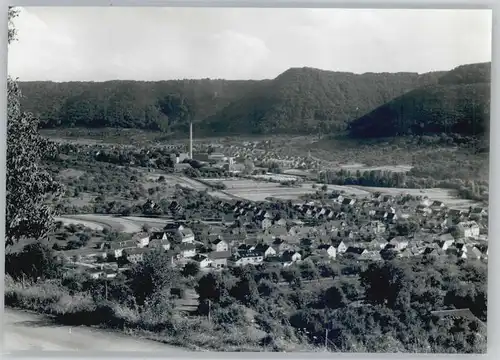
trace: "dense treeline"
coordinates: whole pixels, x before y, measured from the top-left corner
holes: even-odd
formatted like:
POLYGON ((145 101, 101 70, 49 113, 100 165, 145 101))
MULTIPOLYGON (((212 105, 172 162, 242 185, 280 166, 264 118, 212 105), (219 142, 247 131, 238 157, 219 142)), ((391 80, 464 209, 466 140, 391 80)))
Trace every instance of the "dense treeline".
POLYGON ((415 73, 377 74, 369 73, 360 75, 349 73, 333 72, 307 68, 292 68, 273 80, 255 81, 190 80, 151 82, 122 81, 57 83, 51 82, 30 82, 20 83, 25 96, 22 105, 25 110, 32 112, 40 118, 42 127, 86 127, 90 128, 111 127, 136 128, 168 131, 173 130, 186 130, 186 123, 191 120, 199 122, 198 131, 224 133, 265 133, 271 130, 281 132, 327 131, 344 129, 347 122, 419 86, 436 83, 440 72, 421 75, 415 73))
POLYGON ((238 101, 232 103, 222 111, 208 119, 211 128, 218 132, 246 133, 299 132, 327 132, 344 130, 348 122, 406 92, 423 85, 436 83, 440 73, 432 73, 421 75, 414 73, 379 74, 369 73, 359 75, 350 73, 324 71, 311 68, 291 68, 261 88, 238 101))
POLYGON ((381 137, 416 134, 454 133, 477 136, 485 134, 488 130, 490 118, 490 71, 491 63, 484 63, 459 67, 447 73, 439 79, 439 83, 421 87, 405 94, 395 99, 354 121, 350 125, 350 134, 356 137, 381 137))
POLYGON ((184 128, 189 120, 196 121, 215 113, 233 101, 240 98, 260 83, 255 81, 232 81, 203 79, 201 80, 185 80, 150 82, 127 81, 89 82, 69 82, 65 83, 45 82, 21 82, 20 86, 25 96, 22 102, 23 109, 32 112, 39 117, 43 128, 60 127, 85 127, 92 128, 113 127, 146 129, 167 131, 184 128))
POLYGON ((47 247, 39 246, 24 249, 23 256, 29 256, 36 268, 23 270, 14 266, 7 255, 6 270, 11 277, 6 283, 6 305, 19 306, 53 314, 60 320, 70 323, 112 326, 139 330, 154 331, 157 338, 192 347, 198 345, 217 350, 243 349, 284 351, 289 343, 322 347, 327 346, 330 351, 359 352, 430 352, 463 353, 485 352, 486 348, 487 282, 487 264, 480 261, 466 261, 453 258, 420 258, 379 262, 359 262, 347 259, 331 262, 321 258, 312 258, 286 268, 269 263, 257 267, 229 268, 220 273, 204 273, 191 264, 182 269, 170 269, 168 256, 160 251, 146 255, 144 262, 133 266, 131 271, 108 281, 106 292, 102 282, 91 280, 81 274, 61 273, 61 264, 47 247), (198 311, 190 316, 182 316, 175 311, 175 298, 194 285, 199 297, 198 311), (470 310, 477 318, 440 318, 431 311, 456 308, 470 310), (31 293, 15 283, 24 274, 32 280, 31 293), (259 329, 263 334, 257 337, 249 334, 251 329, 259 329), (61 306, 62 299, 71 299, 70 305, 61 306), (233 333, 238 339, 228 339, 233 333))

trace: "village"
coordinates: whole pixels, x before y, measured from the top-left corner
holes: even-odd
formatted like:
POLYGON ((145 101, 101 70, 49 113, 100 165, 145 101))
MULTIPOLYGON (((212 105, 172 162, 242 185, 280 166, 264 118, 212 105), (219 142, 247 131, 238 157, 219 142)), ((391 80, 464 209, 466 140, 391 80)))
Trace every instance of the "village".
MULTIPOLYGON (((76 262, 73 257, 67 259, 72 267, 82 267, 93 278, 114 278, 119 271, 125 271, 130 265, 143 261, 146 254, 153 251, 163 251, 167 253, 173 267, 183 267, 189 262, 196 262, 202 271, 217 271, 230 266, 258 265, 267 262, 277 263, 284 267, 306 259, 330 261, 345 257, 359 261, 376 261, 389 260, 396 257, 406 258, 420 256, 455 256, 463 259, 486 260, 488 256, 487 233, 487 211, 479 206, 465 211, 450 209, 442 202, 405 195, 395 196, 373 194, 371 198, 346 197, 338 192, 331 192, 328 205, 318 205, 313 202, 293 203, 288 201, 286 209, 273 203, 259 204, 248 201, 230 201, 214 200, 220 214, 211 217, 210 222, 178 220, 165 222, 165 227, 152 227, 133 235, 130 240, 97 243, 92 250, 86 249, 76 262)), ((182 213, 183 209, 177 208, 177 213, 182 213)))

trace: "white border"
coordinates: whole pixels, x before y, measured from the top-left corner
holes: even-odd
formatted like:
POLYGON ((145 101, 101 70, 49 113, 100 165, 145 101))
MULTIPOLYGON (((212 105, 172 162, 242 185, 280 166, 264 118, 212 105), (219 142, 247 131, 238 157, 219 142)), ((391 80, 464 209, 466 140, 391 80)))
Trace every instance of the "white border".
MULTIPOLYGON (((320 8, 324 7, 349 8, 407 8, 462 9, 480 8, 493 10, 493 26, 491 114, 490 171, 490 209, 489 250, 493 255, 489 257, 494 259, 497 252, 496 234, 500 234, 500 223, 492 220, 500 217, 500 190, 496 185, 500 180, 500 143, 495 143, 494 138, 500 137, 500 101, 493 101, 500 98, 500 73, 499 64, 500 58, 498 13, 500 13, 500 0, 423 0, 419 1, 403 0, 382 1, 376 0, 354 0, 350 1, 322 0, 301 1, 297 0, 186 0, 119 0, 114 1, 82 0, 65 1, 61 0, 27 0, 23 1, 15 0, 8 1, 2 0, 3 5, 0 18, 1 38, 1 45, 4 50, 3 64, 0 68, 1 89, 0 106, 1 112, 6 118, 7 36, 7 5, 18 6, 141 6, 226 7, 297 7, 320 8)), ((495 334, 500 334, 500 291, 495 275, 500 273, 500 262, 493 261, 489 263, 488 292, 488 355, 482 355, 370 354, 305 353, 192 353, 188 352, 185 356, 176 355, 175 358, 238 358, 243 359, 260 358, 305 358, 366 359, 411 359, 426 358, 441 359, 455 357, 466 359, 481 357, 491 359, 500 358, 500 342, 495 340, 495 334)), ((162 358, 162 353, 128 353, 36 352, 26 352, 21 355, 2 355, 9 358, 66 358, 70 357, 89 358, 153 358, 162 358)), ((5 226, 5 171, 0 171, 0 237, 4 238, 5 226)), ((6 140, 0 144, 0 168, 5 168, 6 160, 6 140)), ((6 122, 2 120, 0 128, 0 137, 6 139, 6 122)), ((2 272, 4 274, 4 247, 1 247, 0 263, 2 272)), ((0 279, 0 290, 4 289, 4 275, 0 279)), ((3 311, 4 297, 0 296, 0 303, 3 311)), ((3 333, 0 329, 0 333, 3 342, 3 333)))

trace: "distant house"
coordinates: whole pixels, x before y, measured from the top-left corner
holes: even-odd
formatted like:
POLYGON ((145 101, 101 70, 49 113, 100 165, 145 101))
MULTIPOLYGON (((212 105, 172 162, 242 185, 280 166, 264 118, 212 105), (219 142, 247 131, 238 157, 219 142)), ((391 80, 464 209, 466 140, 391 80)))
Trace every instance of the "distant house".
POLYGON ((273 225, 267 229, 267 232, 274 238, 287 235, 288 232, 285 226, 279 226, 275 224, 276 225, 273 225))
POLYGON ((211 262, 210 266, 216 268, 223 268, 227 267, 228 260, 231 256, 231 255, 230 251, 215 251, 208 254, 208 258, 209 258, 211 262))
POLYGON ((336 251, 335 247, 329 244, 322 244, 317 247, 317 253, 326 255, 330 258, 336 259, 336 251))
POLYGON ((171 246, 170 241, 167 239, 159 238, 161 239, 151 239, 148 245, 149 248, 163 248, 165 251, 170 250, 171 246))
POLYGON ((398 251, 400 251, 406 248, 407 247, 409 242, 407 238, 400 236, 396 236, 398 237, 395 237, 389 241, 388 246, 393 248, 398 251))
POLYGON ((379 221, 373 221, 369 223, 369 228, 374 234, 378 234, 383 233, 386 231, 386 225, 383 223, 379 221))
POLYGON ((196 248, 194 244, 190 243, 181 243, 179 247, 180 251, 180 255, 184 258, 191 258, 195 256, 196 254, 196 248))
POLYGON ((271 246, 275 249, 276 253, 280 254, 287 250, 291 250, 291 245, 286 242, 282 239, 281 238, 277 238, 272 242, 271 246))
POLYGON ((379 251, 383 249, 387 246, 388 242, 384 239, 380 238, 375 238, 377 239, 374 239, 367 244, 367 248, 374 250, 379 250, 379 251))
POLYGON ((333 241, 332 239, 332 244, 336 250, 336 253, 341 254, 346 252, 348 247, 346 245, 343 240, 338 239, 334 239, 333 241))
POLYGON ((191 258, 191 260, 196 262, 199 264, 200 268, 207 268, 210 266, 211 262, 207 255, 203 254, 197 254, 191 258))
POLYGON ((375 261, 382 260, 382 257, 379 250, 378 252, 377 250, 371 251, 365 250, 359 254, 358 260, 370 260, 375 261))
POLYGON ((266 244, 258 244, 258 245, 254 247, 253 252, 257 253, 262 254, 264 258, 268 258, 269 257, 274 256, 277 254, 275 249, 273 247, 266 244))
POLYGON ((224 252, 229 250, 229 246, 227 242, 221 239, 216 239, 216 240, 212 242, 212 250, 218 252, 224 252))
POLYGON ((239 252, 239 257, 235 259, 234 264, 237 266, 242 266, 250 264, 255 265, 262 263, 264 259, 264 254, 260 253, 250 252, 239 252))
POLYGON ((346 255, 350 255, 355 257, 356 258, 357 258, 363 254, 369 253, 367 252, 369 251, 364 248, 352 246, 349 246, 345 252, 346 255))
POLYGON ((475 221, 469 221, 465 222, 461 222, 456 226, 456 230, 458 235, 459 236, 467 238, 478 238, 480 233, 480 229, 478 225, 475 221))
POLYGON ((455 241, 451 234, 445 234, 441 236, 440 236, 436 242, 440 249, 445 251, 453 245, 455 241))
POLYGON ((281 261, 284 263, 292 263, 298 261, 299 261, 302 259, 302 255, 299 253, 298 252, 289 250, 290 251, 285 251, 281 256, 281 261))
POLYGON ((355 204, 356 200, 357 199, 345 198, 344 198, 342 202, 342 205, 348 205, 350 206, 355 204))
POLYGON ((260 218, 262 219, 257 219, 257 224, 262 228, 260 229, 265 230, 271 227, 272 225, 272 220, 268 218, 260 218))
POLYGON ((143 261, 144 259, 144 255, 149 252, 150 252, 150 250, 145 248, 137 248, 133 249, 128 249, 124 250, 123 254, 129 262, 134 263, 138 263, 143 261))
POLYGON ((186 243, 194 243, 195 239, 194 233, 193 233, 191 229, 188 228, 181 224, 175 223, 170 223, 172 224, 167 224, 164 229, 165 232, 167 236, 172 236, 177 242, 186 243))
POLYGON ((136 242, 136 246, 140 248, 142 248, 148 246, 150 239, 150 238, 149 234, 145 232, 141 232, 134 235, 132 239, 133 240, 136 242))
POLYGON ((113 256, 117 258, 121 257, 123 254, 123 250, 136 248, 137 246, 136 242, 133 240, 129 240, 127 241, 123 241, 107 243, 104 247, 107 251, 107 255, 109 256, 113 256))
POLYGON ((482 252, 476 247, 467 245, 462 247, 461 252, 461 256, 459 257, 470 259, 474 259, 478 260, 482 258, 483 256, 482 252))

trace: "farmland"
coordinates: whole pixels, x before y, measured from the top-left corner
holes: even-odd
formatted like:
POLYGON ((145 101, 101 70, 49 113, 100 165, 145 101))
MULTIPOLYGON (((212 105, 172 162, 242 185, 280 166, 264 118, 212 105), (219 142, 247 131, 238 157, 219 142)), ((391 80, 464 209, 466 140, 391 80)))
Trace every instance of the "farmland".
MULTIPOLYGON (((218 180, 210 179, 209 181, 221 181, 227 188, 225 192, 236 196, 242 198, 254 201, 264 201, 270 197, 278 198, 286 200, 297 200, 303 195, 314 193, 322 184, 304 183, 296 187, 286 186, 276 183, 246 179, 226 179, 218 180)), ((437 200, 445 203, 451 208, 466 209, 479 203, 455 197, 453 190, 443 189, 438 188, 424 189, 392 188, 358 186, 328 185, 328 191, 342 191, 349 195, 354 195, 358 197, 366 197, 373 193, 378 192, 389 195, 408 194, 414 196, 418 196, 427 197, 432 200, 437 200)))

